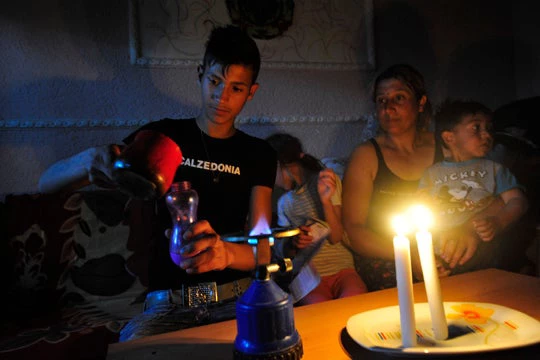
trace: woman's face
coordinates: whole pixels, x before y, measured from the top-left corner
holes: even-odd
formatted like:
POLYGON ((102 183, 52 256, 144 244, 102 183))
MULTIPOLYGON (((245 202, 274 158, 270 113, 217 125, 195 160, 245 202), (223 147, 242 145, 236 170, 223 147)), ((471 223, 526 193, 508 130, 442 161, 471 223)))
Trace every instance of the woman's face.
POLYGON ((422 96, 422 98, 418 100, 412 90, 401 81, 397 79, 387 79, 379 82, 376 90, 375 97, 376 109, 379 122, 382 129, 389 133, 400 133, 412 129, 416 129, 416 125, 418 120, 418 114, 423 111, 423 108, 427 100, 426 96, 422 96))

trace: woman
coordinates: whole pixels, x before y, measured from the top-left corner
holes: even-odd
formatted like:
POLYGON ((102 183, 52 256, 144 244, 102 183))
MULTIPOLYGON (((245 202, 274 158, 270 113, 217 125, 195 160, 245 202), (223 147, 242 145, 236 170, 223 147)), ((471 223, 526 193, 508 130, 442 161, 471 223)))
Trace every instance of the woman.
MULTIPOLYGON (((356 148, 351 156, 343 181, 343 224, 350 238, 352 247, 360 256, 357 260, 357 271, 361 274, 369 290, 377 290, 396 286, 394 258, 392 239, 394 234, 391 225, 392 214, 403 212, 405 207, 410 204, 417 190, 419 181, 425 169, 437 161, 442 160, 442 147, 436 146, 434 134, 428 130, 431 113, 431 107, 425 88, 423 77, 417 70, 407 64, 398 64, 387 69, 375 79, 373 98, 375 102, 380 129, 379 134, 356 148)), ((411 251, 414 273, 416 278, 422 278, 417 252, 411 251)))

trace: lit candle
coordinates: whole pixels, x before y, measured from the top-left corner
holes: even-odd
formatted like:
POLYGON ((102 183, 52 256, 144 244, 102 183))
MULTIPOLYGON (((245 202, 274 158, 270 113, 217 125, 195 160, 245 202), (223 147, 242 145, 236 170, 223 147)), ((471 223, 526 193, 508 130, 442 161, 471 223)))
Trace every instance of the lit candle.
POLYGON ((431 233, 427 230, 432 220, 431 212, 425 207, 416 206, 413 210, 413 218, 416 222, 418 229, 416 233, 416 238, 427 296, 429 305, 432 323, 432 329, 436 340, 445 340, 448 336, 448 328, 444 309, 439 278, 435 260, 432 237, 431 233))
POLYGON ((405 235, 407 227, 403 217, 395 217, 393 223, 394 228, 397 234, 393 239, 396 272, 396 276, 398 292, 398 299, 400 315, 400 323, 403 347, 411 347, 416 346, 416 327, 414 311, 414 301, 412 275, 412 271, 410 253, 410 244, 409 240, 405 235))

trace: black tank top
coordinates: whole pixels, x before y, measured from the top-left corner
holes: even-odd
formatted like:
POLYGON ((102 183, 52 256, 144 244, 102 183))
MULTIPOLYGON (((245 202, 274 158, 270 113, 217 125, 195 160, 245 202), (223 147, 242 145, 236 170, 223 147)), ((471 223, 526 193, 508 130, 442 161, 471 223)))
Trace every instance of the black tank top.
MULTIPOLYGON (((391 220, 393 215, 404 212, 406 207, 410 206, 417 191, 420 179, 416 180, 404 180, 393 173, 386 164, 380 147, 373 137, 369 141, 373 144, 378 160, 378 170, 373 183, 373 190, 367 222, 368 227, 377 233, 390 235, 384 238, 391 239, 394 233, 391 224, 391 220)), ((442 147, 436 143, 435 148, 434 163, 443 160, 442 147)))

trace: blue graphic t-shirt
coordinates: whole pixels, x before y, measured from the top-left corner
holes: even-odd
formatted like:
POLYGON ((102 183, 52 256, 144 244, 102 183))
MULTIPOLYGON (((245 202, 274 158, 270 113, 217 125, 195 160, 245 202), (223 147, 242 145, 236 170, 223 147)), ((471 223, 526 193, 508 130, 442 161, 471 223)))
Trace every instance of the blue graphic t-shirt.
POLYGON ((516 187, 521 187, 512 173, 507 168, 496 162, 486 159, 474 159, 462 162, 443 161, 435 164, 428 168, 420 181, 419 189, 428 193, 435 201, 438 207, 439 214, 438 227, 442 230, 446 230, 462 224, 469 220, 472 216, 488 207, 494 199, 502 193, 516 187))

